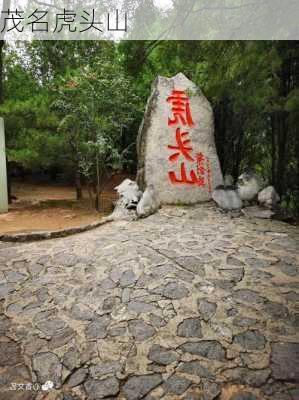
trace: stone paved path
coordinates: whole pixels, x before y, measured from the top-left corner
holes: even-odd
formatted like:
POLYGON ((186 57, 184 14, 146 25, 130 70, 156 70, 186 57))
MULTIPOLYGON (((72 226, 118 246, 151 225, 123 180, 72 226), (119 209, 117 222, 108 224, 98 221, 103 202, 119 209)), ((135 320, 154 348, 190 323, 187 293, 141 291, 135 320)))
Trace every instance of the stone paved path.
POLYGON ((24 244, 0 243, 0 399, 47 399, 51 400, 98 399, 119 399, 252 400, 261 399, 294 400, 299 398, 299 349, 298 338, 299 306, 299 229, 281 223, 241 218, 231 219, 208 204, 191 208, 167 207, 148 219, 130 223, 115 222, 86 233, 62 239, 24 244), (56 389, 48 392, 25 390, 27 386, 15 385, 35 382, 42 384, 49 380, 53 381, 56 389))

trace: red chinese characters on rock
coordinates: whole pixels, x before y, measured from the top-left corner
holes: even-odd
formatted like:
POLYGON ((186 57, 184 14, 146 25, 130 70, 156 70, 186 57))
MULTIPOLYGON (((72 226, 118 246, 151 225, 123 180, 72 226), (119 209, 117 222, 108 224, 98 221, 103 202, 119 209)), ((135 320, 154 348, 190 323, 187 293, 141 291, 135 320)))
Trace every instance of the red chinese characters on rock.
POLYGON ((197 185, 195 186, 203 187, 207 185, 209 192, 211 192, 211 172, 210 161, 201 152, 193 155, 193 149, 191 141, 188 137, 189 133, 186 129, 189 128, 193 128, 195 125, 192 117, 189 98, 185 91, 173 90, 171 94, 166 101, 172 105, 172 116, 168 118, 168 127, 176 127, 176 133, 175 135, 176 145, 168 145, 168 149, 173 151, 169 158, 169 162, 179 164, 179 178, 175 171, 168 171, 168 175, 171 183, 176 184, 197 185), (187 165, 191 163, 191 168, 189 168, 189 173, 187 173, 187 165))

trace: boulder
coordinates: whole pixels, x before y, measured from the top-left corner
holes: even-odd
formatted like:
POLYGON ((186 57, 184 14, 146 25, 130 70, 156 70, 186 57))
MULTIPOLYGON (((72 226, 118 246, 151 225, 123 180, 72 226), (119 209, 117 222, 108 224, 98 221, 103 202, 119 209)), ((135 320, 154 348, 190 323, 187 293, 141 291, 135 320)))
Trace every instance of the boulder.
POLYGON ((246 172, 241 175, 240 175, 238 179, 237 186, 238 193, 242 201, 250 201, 254 199, 257 195, 260 189, 260 185, 258 177, 253 173, 247 172, 246 172))
POLYGON ((277 205, 280 200, 280 197, 273 186, 269 186, 265 188, 258 193, 258 200, 259 204, 266 207, 267 208, 273 209, 277 205))
POLYGON ((242 200, 241 200, 237 191, 232 189, 226 188, 224 186, 220 186, 213 191, 212 196, 213 199, 220 208, 226 211, 236 210, 240 210, 242 207, 242 200))
POLYGON ((146 217, 154 213, 158 210, 159 206, 157 195, 155 192, 153 185, 149 185, 143 194, 141 199, 138 204, 136 209, 138 217, 146 217))
POLYGON ((210 104, 199 88, 184 75, 180 73, 171 78, 159 77, 154 81, 152 93, 148 101, 143 121, 141 125, 137 141, 138 162, 137 183, 143 189, 152 184, 159 196, 161 204, 190 204, 210 200, 214 189, 224 183, 214 140, 214 127, 213 112, 210 104))

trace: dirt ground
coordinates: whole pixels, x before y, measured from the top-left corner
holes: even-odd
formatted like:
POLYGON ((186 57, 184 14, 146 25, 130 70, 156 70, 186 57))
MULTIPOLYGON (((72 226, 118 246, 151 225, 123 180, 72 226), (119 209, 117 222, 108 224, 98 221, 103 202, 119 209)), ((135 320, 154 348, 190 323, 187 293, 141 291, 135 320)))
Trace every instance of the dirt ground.
POLYGON ((70 186, 13 182, 12 188, 13 194, 17 199, 9 207, 9 212, 5 214, 0 214, 0 233, 12 233, 29 232, 44 230, 48 231, 80 226, 97 221, 102 217, 110 212, 112 207, 111 202, 117 197, 113 188, 123 180, 124 176, 118 176, 112 178, 105 186, 101 199, 102 212, 98 212, 91 206, 87 189, 83 188, 83 200, 78 203, 75 199, 75 191, 74 187, 70 186))

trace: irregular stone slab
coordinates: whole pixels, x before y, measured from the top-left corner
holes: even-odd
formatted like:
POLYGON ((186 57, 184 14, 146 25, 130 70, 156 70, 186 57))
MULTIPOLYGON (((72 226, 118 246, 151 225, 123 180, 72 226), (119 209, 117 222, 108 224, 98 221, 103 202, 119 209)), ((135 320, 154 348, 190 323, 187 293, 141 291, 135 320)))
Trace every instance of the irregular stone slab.
POLYGON ((242 267, 240 266, 244 266, 244 262, 243 262, 236 258, 231 256, 230 255, 227 259, 227 263, 230 265, 242 267))
POLYGON ((9 284, 0 284, 0 300, 3 299, 5 299, 6 296, 11 293, 15 290, 13 286, 9 284))
POLYGON ((192 375, 199 376, 197 377, 208 379, 214 379, 214 376, 207 368, 203 367, 199 361, 193 361, 189 362, 186 362, 180 365, 177 369, 177 371, 192 375))
POLYGON ((154 305, 147 303, 139 301, 132 301, 128 303, 128 310, 132 312, 134 312, 138 314, 143 313, 147 313, 152 312, 156 310, 156 308, 154 305))
POLYGON ((240 290, 235 290, 233 293, 233 297, 238 300, 243 301, 249 303, 257 304, 261 304, 265 302, 266 299, 258 294, 258 293, 252 290, 248 289, 238 289, 240 290))
POLYGON ((153 290, 152 292, 156 294, 160 294, 168 298, 173 300, 176 299, 181 299, 188 296, 189 295, 189 291, 183 284, 179 284, 175 282, 169 282, 169 283, 163 286, 161 286, 153 290))
POLYGON ((203 261, 196 257, 192 256, 186 256, 182 257, 178 257, 174 259, 179 265, 187 270, 196 274, 202 277, 204 277, 205 276, 204 261, 203 261))
POLYGON ((28 278, 25 274, 20 273, 16 271, 9 271, 9 272, 5 274, 7 282, 10 283, 16 283, 24 281, 28 278))
POLYGON ((92 320, 94 314, 92 310, 88 307, 84 305, 80 304, 74 304, 71 310, 71 316, 76 320, 81 320, 85 321, 92 320))
POLYGON ((70 342, 75 333, 74 330, 68 327, 59 332, 59 333, 52 336, 50 341, 49 342, 49 349, 55 349, 65 345, 66 344, 70 342))
POLYGON ((134 376, 130 378, 126 382, 123 387, 123 391, 124 395, 127 400, 139 400, 146 396, 152 390, 162 383, 162 378, 160 374, 151 374, 153 375, 148 375, 134 376))
POLYGON ((198 308, 201 315, 205 322, 206 321, 207 322, 208 321, 215 315, 217 307, 216 303, 214 303, 204 299, 198 301, 198 308))
POLYGON ((266 342, 266 340, 264 336, 258 331, 247 331, 243 333, 241 333, 236 335, 233 340, 234 344, 237 344, 243 348, 241 349, 250 350, 248 351, 255 350, 260 350, 264 349, 266 342))
POLYGON ((36 327, 48 336, 52 336, 58 334, 67 326, 65 322, 59 318, 54 318, 56 319, 41 320, 36 323, 36 327))
POLYGON ((89 324, 86 330, 86 336, 90 339, 102 339, 106 337, 107 333, 107 329, 110 322, 110 318, 107 316, 101 316, 103 317, 98 317, 93 321, 89 324))
POLYGON ((164 365, 168 365, 178 360, 179 356, 175 351, 167 349, 166 348, 159 345, 153 345, 150 349, 148 356, 149 360, 156 362, 158 364, 164 365))
POLYGON ((270 315, 273 319, 284 319, 288 318, 289 314, 288 308, 285 306, 279 303, 273 302, 267 302, 264 306, 263 308, 266 313, 270 315))
POLYGON ((125 287, 130 286, 135 284, 137 280, 137 278, 135 274, 132 270, 128 270, 122 273, 120 280, 120 285, 121 287, 125 287))
POLYGON ((185 337, 194 337, 201 338, 202 336, 201 326, 200 319, 198 318, 188 318, 179 324, 177 331, 178 336, 185 337))
POLYGON ((272 371, 272 375, 275 379, 279 380, 288 381, 298 381, 299 373, 299 343, 272 343, 271 348, 271 362, 270 366, 272 371))
POLYGON ((0 342, 0 367, 2 367, 13 366, 22 362, 21 351, 20 347, 17 343, 10 340, 4 342, 0 342))
POLYGON ((75 373, 71 375, 68 381, 68 385, 71 387, 75 387, 83 383, 87 377, 88 375, 88 369, 86 368, 80 368, 80 369, 74 372, 75 373))
POLYGON ((257 398, 254 394, 246 392, 241 392, 232 396, 229 400, 257 400, 257 398))
POLYGON ((58 357, 54 354, 50 352, 46 352, 44 353, 39 353, 33 356, 33 369, 37 376, 39 384, 43 384, 47 381, 52 381, 57 389, 61 386, 61 382, 62 366, 60 362, 58 357))
POLYGON ((90 379, 85 382, 84 386, 86 391, 88 395, 88 399, 91 400, 96 400, 105 398, 110 396, 114 396, 118 394, 119 390, 119 384, 118 380, 114 377, 110 377, 105 379, 100 380, 90 379))
POLYGON ((213 400, 221 393, 221 389, 219 385, 213 382, 204 382, 203 385, 203 399, 206 400, 213 400))
POLYGON ((211 199, 211 192, 217 186, 223 184, 223 179, 215 145, 213 115, 212 109, 208 101, 197 87, 181 73, 171 78, 158 77, 153 85, 153 92, 148 102, 144 118, 138 136, 137 145, 139 165, 138 164, 137 182, 143 190, 146 186, 153 185, 162 204, 175 204, 179 203, 188 204, 211 199), (183 111, 175 111, 174 104, 177 100, 180 104, 183 111), (188 146, 184 145, 184 140, 190 140, 188 146))
POLYGON ((259 370, 257 371, 239 367, 237 368, 231 369, 224 371, 224 375, 228 382, 232 382, 240 384, 248 385, 254 387, 260 387, 267 382, 271 372, 269 369, 259 370))
POLYGON ((64 354, 63 359, 63 364, 71 371, 79 367, 80 363, 80 355, 78 351, 75 347, 72 347, 64 354))
POLYGON ((190 386, 192 383, 191 381, 183 377, 179 376, 176 373, 169 378, 167 380, 165 383, 164 388, 165 386, 165 391, 172 394, 179 395, 183 394, 190 386))
POLYGON ((213 360, 219 360, 221 361, 225 359, 225 350, 221 344, 217 341, 213 340, 202 340, 204 341, 196 342, 188 342, 180 346, 180 349, 185 352, 196 355, 200 356, 213 360))
POLYGON ((241 317, 239 317, 234 318, 233 322, 233 325, 241 327, 249 327, 255 324, 256 324, 257 320, 252 318, 246 317, 239 316, 241 317))
POLYGON ((142 341, 146 340, 151 337, 155 334, 155 329, 150 325, 146 323, 142 320, 133 320, 129 322, 129 330, 134 337, 137 341, 142 341))
POLYGON ((95 378, 99 377, 100 378, 104 376, 105 375, 114 374, 114 375, 118 372, 120 372, 122 368, 120 363, 112 361, 113 362, 103 362, 90 367, 90 372, 92 377, 95 378))

